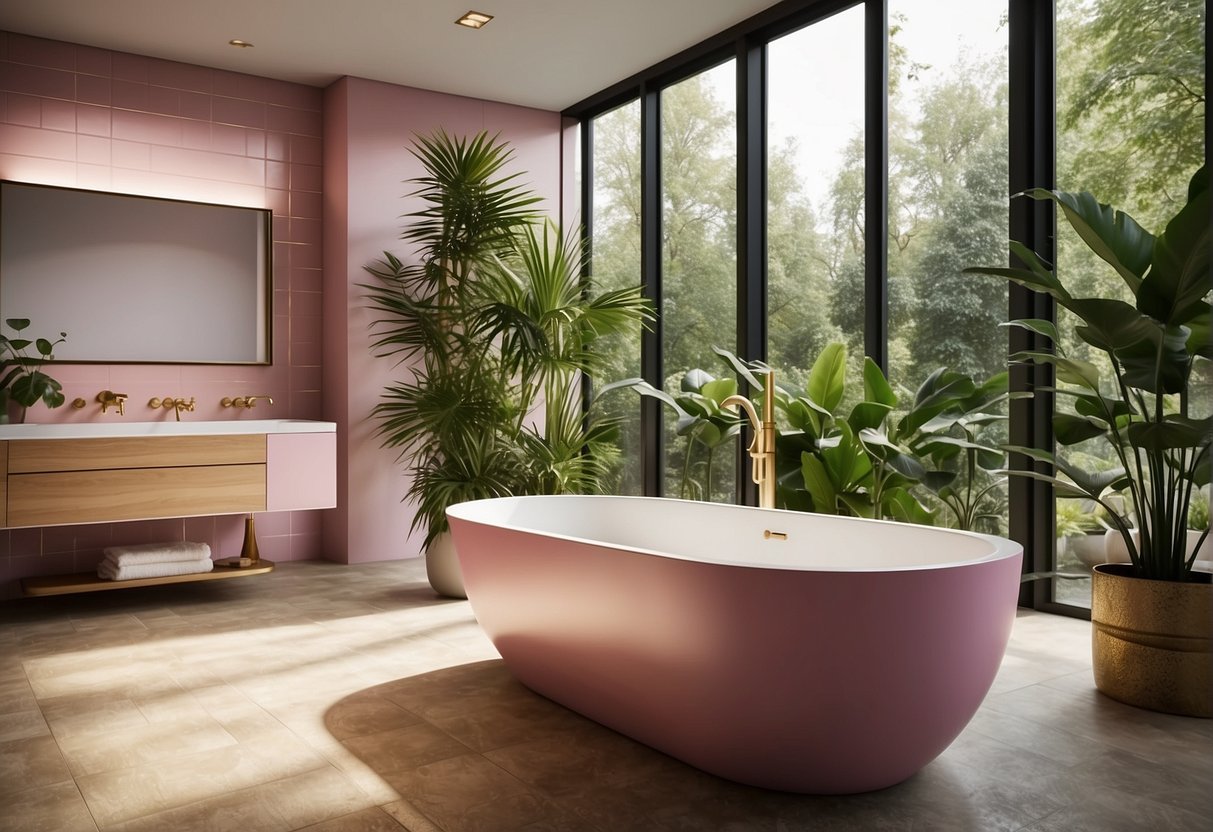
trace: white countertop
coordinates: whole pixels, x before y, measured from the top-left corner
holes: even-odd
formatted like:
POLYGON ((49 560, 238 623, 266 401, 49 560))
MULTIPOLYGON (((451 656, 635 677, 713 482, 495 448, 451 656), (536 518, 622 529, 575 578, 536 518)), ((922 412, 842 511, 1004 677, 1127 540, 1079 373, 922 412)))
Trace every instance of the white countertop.
POLYGON ((58 423, 54 424, 0 424, 0 440, 101 438, 116 437, 298 433, 335 432, 337 426, 332 422, 286 419, 268 419, 262 420, 189 421, 121 422, 58 423))

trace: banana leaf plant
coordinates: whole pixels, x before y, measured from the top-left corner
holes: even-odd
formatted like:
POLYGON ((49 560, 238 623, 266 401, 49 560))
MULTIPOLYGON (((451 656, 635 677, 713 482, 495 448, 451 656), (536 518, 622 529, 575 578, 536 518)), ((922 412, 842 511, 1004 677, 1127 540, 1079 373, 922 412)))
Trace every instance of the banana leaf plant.
MULTIPOLYGON (((920 427, 909 445, 929 469, 921 481, 950 514, 952 527, 967 530, 996 526, 1002 503, 1003 477, 1000 472, 1006 467, 1006 453, 986 433, 1009 418, 1004 413, 992 412, 1012 396, 1008 392, 1008 373, 1002 372, 976 386, 971 395, 963 395, 964 385, 960 386, 953 404, 920 427)), ((932 386, 929 379, 922 387, 927 390, 932 386)))
POLYGON ((712 493, 715 454, 720 447, 728 445, 741 429, 741 418, 735 410, 722 408, 721 402, 738 392, 736 378, 717 378, 703 369, 688 370, 680 381, 679 395, 671 395, 639 378, 627 378, 604 386, 599 392, 599 396, 616 389, 631 389, 643 396, 655 399, 673 411, 677 419, 675 431, 677 436, 685 438, 678 496, 684 499, 708 499, 712 493), (703 461, 695 463, 697 449, 702 449, 703 461))
MULTIPOLYGON (((968 529, 993 516, 999 479, 988 472, 1003 465, 1003 453, 983 436, 982 430, 1006 417, 990 411, 1007 398, 1007 374, 998 374, 980 386, 961 373, 942 369, 931 374, 918 388, 907 412, 898 411, 900 399, 876 363, 865 357, 863 372, 864 397, 845 414, 839 412, 846 393, 846 348, 835 342, 824 349, 813 364, 805 391, 776 390, 776 405, 788 427, 779 429, 776 451, 778 505, 789 509, 890 519, 921 524, 935 524, 939 512, 923 494, 926 489, 952 514, 952 526, 968 529)), ((759 393, 765 377, 751 371, 767 369, 764 364, 746 364, 727 350, 715 351, 759 393)))
POLYGON ((1076 298, 1050 264, 1026 246, 1013 240, 1009 248, 1023 265, 1011 267, 974 267, 965 271, 1005 279, 1047 295, 1078 319, 1075 335, 1107 358, 1111 373, 1106 377, 1094 363, 1066 355, 1053 321, 1028 318, 1009 322, 1048 338, 1051 350, 1027 350, 1011 357, 1015 361, 1051 365, 1061 386, 1049 389, 1070 407, 1054 416, 1054 436, 1062 447, 1102 436, 1117 457, 1120 467, 1106 472, 1091 473, 1046 450, 1018 447, 1013 450, 1053 467, 1053 473, 1025 470, 1008 472, 1050 483, 1058 497, 1082 497, 1100 504, 1125 541, 1136 577, 1173 581, 1189 581, 1197 550, 1205 543, 1207 529, 1190 556, 1186 544, 1187 519, 1194 492, 1210 481, 1210 437, 1213 419, 1188 413, 1193 397, 1208 402, 1209 387, 1191 388, 1194 365, 1210 360, 1210 204, 1208 168, 1201 168, 1191 180, 1186 203, 1157 236, 1145 230, 1130 215, 1099 202, 1090 194, 1041 189, 1026 191, 1026 197, 1055 203, 1081 240, 1121 278, 1134 298, 1132 303, 1110 298, 1076 298), (1109 496, 1118 490, 1128 494, 1128 510, 1121 510, 1109 496), (1134 535, 1132 518, 1140 520, 1134 535))

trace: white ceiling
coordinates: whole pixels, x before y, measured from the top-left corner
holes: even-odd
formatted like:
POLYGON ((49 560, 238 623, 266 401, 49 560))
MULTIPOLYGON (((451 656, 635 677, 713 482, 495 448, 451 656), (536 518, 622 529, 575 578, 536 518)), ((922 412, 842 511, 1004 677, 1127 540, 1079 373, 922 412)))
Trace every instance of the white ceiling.
POLYGON ((0 4, 0 29, 320 86, 346 75, 558 111, 775 4, 777 0, 6 0, 0 4), (454 25, 453 21, 471 8, 496 17, 480 31, 454 25), (227 45, 235 37, 255 45, 244 49, 227 45))

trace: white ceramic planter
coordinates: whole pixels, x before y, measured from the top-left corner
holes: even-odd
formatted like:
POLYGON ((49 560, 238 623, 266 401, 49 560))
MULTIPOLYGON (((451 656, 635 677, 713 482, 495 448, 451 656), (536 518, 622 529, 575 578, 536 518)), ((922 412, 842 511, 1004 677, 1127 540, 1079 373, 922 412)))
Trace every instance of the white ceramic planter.
MULTIPOLYGON (((1122 535, 1117 530, 1107 530, 1104 537, 1105 551, 1105 563, 1130 563, 1130 557, 1122 535)), ((1207 539, 1201 547, 1194 568, 1201 569, 1205 571, 1213 571, 1213 546, 1207 539)), ((1190 557, 1200 539, 1202 533, 1194 530, 1187 530, 1187 553, 1190 557)), ((1138 534, 1137 529, 1130 530, 1135 546, 1138 540, 1138 534)))
POLYGON ((1078 561, 1089 569, 1099 564, 1106 562, 1106 550, 1107 546, 1104 534, 1094 533, 1073 535, 1065 538, 1066 545, 1078 561))
POLYGON ((462 572, 451 534, 447 532, 436 537, 427 548, 425 553, 427 577, 432 588, 440 595, 453 598, 463 599, 467 597, 464 587, 462 572))

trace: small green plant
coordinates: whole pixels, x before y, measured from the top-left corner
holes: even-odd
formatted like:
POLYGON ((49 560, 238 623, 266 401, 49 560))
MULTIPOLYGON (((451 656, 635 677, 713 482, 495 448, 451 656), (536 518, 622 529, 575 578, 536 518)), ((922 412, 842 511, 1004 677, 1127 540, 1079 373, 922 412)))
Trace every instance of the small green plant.
POLYGON ((1104 509, 1088 500, 1068 499, 1059 499, 1056 504, 1055 517, 1056 537, 1063 538, 1097 533, 1102 534, 1106 529, 1111 528, 1106 519, 1107 514, 1104 509))
POLYGON ((715 453, 722 446, 731 446, 731 441, 741 430, 741 417, 736 411, 722 408, 721 403, 739 390, 734 378, 717 378, 703 369, 691 369, 681 378, 679 395, 673 396, 639 378, 624 379, 604 386, 598 395, 622 388, 631 388, 641 395, 656 399, 674 411, 677 418, 676 435, 686 438, 678 497, 685 499, 709 499, 712 493, 715 453), (697 450, 702 452, 702 461, 696 462, 697 450))
POLYGON ((53 349, 66 340, 67 334, 61 331, 58 340, 52 341, 44 338, 30 339, 21 337, 21 333, 30 326, 30 319, 10 318, 4 322, 17 336, 11 338, 0 333, 0 414, 6 414, 8 403, 12 401, 26 408, 32 406, 41 399, 49 409, 63 406, 65 399, 60 383, 40 368, 54 360, 53 349), (38 355, 34 357, 28 353, 29 346, 35 347, 38 355))
POLYGON ((1209 497, 1204 490, 1197 489, 1193 494, 1189 507, 1187 522, 1187 529, 1198 531, 1205 531, 1209 529, 1210 515, 1209 497))

